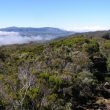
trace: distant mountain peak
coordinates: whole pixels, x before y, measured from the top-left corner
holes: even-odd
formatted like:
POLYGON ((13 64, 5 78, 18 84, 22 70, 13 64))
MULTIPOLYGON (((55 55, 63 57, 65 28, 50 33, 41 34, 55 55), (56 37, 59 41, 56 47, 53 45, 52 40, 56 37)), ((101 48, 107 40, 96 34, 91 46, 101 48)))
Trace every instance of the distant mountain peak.
POLYGON ((51 40, 58 38, 64 37, 74 34, 74 32, 63 30, 58 28, 48 27, 37 28, 31 27, 19 27, 11 26, 13 27, 1 28, 0 31, 0 43, 3 42, 3 45, 8 44, 16 44, 19 43, 17 44, 21 43, 19 44, 23 43, 36 42, 43 42, 51 40))
POLYGON ((51 27, 42 27, 38 28, 32 27, 21 27, 11 26, 13 27, 1 28, 0 31, 5 31, 10 32, 14 31, 12 32, 18 32, 23 34, 24 32, 28 33, 26 32, 30 33, 29 32, 38 34, 37 33, 43 34, 42 33, 58 34, 62 34, 60 33, 65 34, 72 34, 76 32, 68 31, 62 29, 51 27))

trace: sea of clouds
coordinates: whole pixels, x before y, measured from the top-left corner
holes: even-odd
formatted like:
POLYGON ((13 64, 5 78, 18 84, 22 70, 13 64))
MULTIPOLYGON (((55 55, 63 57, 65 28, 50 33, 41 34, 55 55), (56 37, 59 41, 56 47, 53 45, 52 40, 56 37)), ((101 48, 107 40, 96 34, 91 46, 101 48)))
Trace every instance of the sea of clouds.
POLYGON ((49 36, 46 36, 46 37, 38 35, 39 36, 22 36, 17 32, 8 32, 0 31, 0 45, 7 45, 18 44, 22 44, 32 42, 36 42, 37 40, 37 42, 50 40, 53 39, 49 36))

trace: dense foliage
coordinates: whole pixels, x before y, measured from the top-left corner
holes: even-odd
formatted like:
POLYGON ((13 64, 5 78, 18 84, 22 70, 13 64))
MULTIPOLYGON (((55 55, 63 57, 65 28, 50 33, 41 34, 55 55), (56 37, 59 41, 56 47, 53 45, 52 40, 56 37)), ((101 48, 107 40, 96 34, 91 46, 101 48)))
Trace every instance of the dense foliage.
POLYGON ((86 110, 95 109, 95 110, 103 108, 103 110, 107 108, 110 101, 110 72, 110 40, 103 38, 86 37, 82 35, 79 36, 66 38, 59 40, 55 40, 51 42, 43 44, 34 44, 36 43, 21 45, 4 46, 0 47, 0 110, 86 110))

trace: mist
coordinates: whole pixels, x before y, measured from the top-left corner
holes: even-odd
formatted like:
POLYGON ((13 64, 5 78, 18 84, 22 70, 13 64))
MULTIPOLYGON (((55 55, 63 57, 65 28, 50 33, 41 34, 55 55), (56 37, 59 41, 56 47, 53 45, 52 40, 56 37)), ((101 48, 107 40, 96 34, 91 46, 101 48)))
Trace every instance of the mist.
POLYGON ((43 37, 45 36, 39 36, 41 35, 35 36, 23 36, 19 34, 21 33, 17 32, 8 32, 0 31, 0 46, 3 45, 7 45, 18 44, 22 44, 32 42, 34 42, 39 41, 37 42, 51 40, 52 38, 53 37, 46 35, 48 36, 43 37))

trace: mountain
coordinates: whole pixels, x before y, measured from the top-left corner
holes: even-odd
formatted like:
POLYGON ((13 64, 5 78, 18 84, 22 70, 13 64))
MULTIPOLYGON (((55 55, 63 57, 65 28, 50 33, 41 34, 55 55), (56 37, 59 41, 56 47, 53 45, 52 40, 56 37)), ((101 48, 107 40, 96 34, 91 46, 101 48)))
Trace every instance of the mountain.
POLYGON ((70 35, 75 33, 75 32, 63 30, 62 29, 49 27, 38 28, 26 27, 28 28, 22 27, 9 27, 5 28, 1 28, 0 31, 12 32, 16 32, 20 33, 20 35, 24 36, 28 36, 28 37, 32 36, 36 36, 41 35, 39 36, 48 37, 46 36, 50 37, 49 36, 52 38, 60 37, 70 35))
POLYGON ((1 28, 0 31, 0 45, 4 45, 17 44, 21 44, 33 42, 45 42, 53 39, 65 37, 71 35, 75 33, 73 32, 64 30, 56 28, 47 27, 39 28, 34 28, 26 27, 28 28, 22 27, 9 27, 5 28, 1 28))

